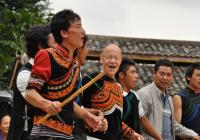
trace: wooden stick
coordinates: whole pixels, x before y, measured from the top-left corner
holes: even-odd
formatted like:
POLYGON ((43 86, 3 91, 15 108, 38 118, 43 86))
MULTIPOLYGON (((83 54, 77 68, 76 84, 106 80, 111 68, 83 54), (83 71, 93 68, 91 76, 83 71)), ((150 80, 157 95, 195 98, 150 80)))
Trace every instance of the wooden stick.
MULTIPOLYGON (((102 77, 104 76, 104 73, 102 72, 100 73, 95 77, 79 89, 73 94, 66 99, 61 103, 61 107, 65 106, 65 105, 71 101, 84 91, 86 89, 102 77)), ((40 125, 41 124, 49 118, 52 114, 48 114, 46 115, 37 122, 36 121, 36 125, 40 125)))
POLYGON ((11 90, 15 89, 13 88, 16 87, 16 81, 17 73, 19 69, 19 68, 21 65, 19 64, 21 64, 20 60, 20 56, 18 54, 15 59, 14 68, 13 68, 11 77, 8 88, 11 90))

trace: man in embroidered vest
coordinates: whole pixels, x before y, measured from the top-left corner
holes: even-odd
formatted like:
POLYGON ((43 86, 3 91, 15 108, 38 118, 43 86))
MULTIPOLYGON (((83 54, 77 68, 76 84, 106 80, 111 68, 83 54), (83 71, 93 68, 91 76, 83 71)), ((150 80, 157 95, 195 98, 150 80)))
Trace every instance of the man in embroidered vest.
POLYGON ((141 125, 147 133, 157 140, 162 140, 162 139, 161 135, 158 134, 150 122, 145 115, 144 111, 142 107, 140 99, 136 92, 132 90, 135 88, 135 87, 137 80, 138 77, 136 69, 135 62, 132 60, 125 57, 125 58, 122 59, 122 62, 116 75, 116 77, 121 85, 122 85, 123 91, 123 116, 122 118, 125 123, 134 130, 138 133, 140 133, 140 123, 141 125))
MULTIPOLYGON (((167 59, 161 59, 157 61, 156 62, 154 69, 154 80, 151 84, 144 87, 137 92, 140 97, 142 104, 143 108, 145 111, 147 117, 153 125, 158 132, 162 135, 163 140, 175 140, 175 135, 177 135, 181 137, 182 138, 193 138, 197 137, 197 134, 193 131, 184 127, 175 121, 174 113, 174 109, 172 101, 172 98, 168 95, 170 95, 168 91, 167 90, 170 86, 172 82, 173 78, 174 66, 172 62, 171 62, 167 59)), ((144 134, 145 140, 153 140, 153 138, 148 135, 144 132, 144 134)))
POLYGON ((49 139, 58 140, 73 139, 72 131, 73 129, 73 114, 78 117, 82 119, 95 131, 100 127, 102 122, 102 118, 96 116, 90 113, 86 110, 81 108, 76 104, 72 101, 66 105, 62 109, 60 106, 63 101, 71 95, 73 94, 76 89, 77 79, 79 75, 80 67, 77 61, 76 52, 77 49, 82 47, 85 33, 82 27, 81 20, 79 16, 71 10, 65 10, 67 9, 61 11, 54 15, 51 21, 51 31, 55 39, 58 44, 55 48, 51 48, 39 51, 35 58, 35 62, 32 68, 31 76, 26 90, 25 99, 31 104, 37 108, 35 112, 34 120, 34 125, 31 134, 32 140, 45 140, 49 139), (54 115, 39 125, 35 125, 35 123, 43 117, 47 113, 54 115))
MULTIPOLYGON (((129 139, 140 140, 140 138, 132 129, 128 128, 126 124, 122 123, 122 116, 123 104, 122 89, 120 85, 115 79, 115 75, 118 69, 121 62, 121 52, 120 48, 116 45, 114 44, 110 44, 104 48, 100 57, 100 61, 102 64, 102 70, 105 74, 105 76, 96 82, 83 92, 83 103, 84 107, 90 108, 94 108, 100 110, 104 113, 104 115, 108 122, 108 128, 106 132, 93 132, 89 129, 87 129, 88 139, 94 140, 98 139, 107 140, 120 140, 122 139, 122 135, 127 138, 129 139)), ((98 74, 99 73, 94 73, 83 77, 82 82, 83 82, 83 86, 85 82, 86 83, 98 74)))
POLYGON ((177 121, 186 127, 193 130, 198 133, 199 136, 200 134, 200 63, 198 62, 192 64, 187 68, 185 77, 187 84, 188 84, 186 88, 179 92, 181 93, 174 95, 173 100, 175 112, 175 117, 177 121))

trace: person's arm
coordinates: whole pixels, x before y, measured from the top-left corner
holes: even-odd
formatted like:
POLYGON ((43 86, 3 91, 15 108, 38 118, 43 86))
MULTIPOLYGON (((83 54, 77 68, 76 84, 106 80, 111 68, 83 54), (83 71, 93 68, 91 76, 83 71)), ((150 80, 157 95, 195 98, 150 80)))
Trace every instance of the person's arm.
POLYGON ((142 108, 146 115, 147 114, 150 112, 151 112, 152 100, 153 99, 151 99, 149 94, 146 94, 146 90, 145 92, 144 89, 139 89, 141 90, 137 91, 137 95, 139 96, 140 102, 139 104, 141 104, 142 108))
POLYGON ((141 135, 137 133, 130 127, 126 124, 127 123, 122 122, 122 132, 123 138, 130 140, 144 140, 144 137, 141 135))
POLYGON ((22 96, 25 97, 25 95, 26 87, 27 87, 31 72, 32 71, 26 70, 22 70, 24 71, 19 72, 17 76, 16 83, 16 85, 22 96))
POLYGON ((173 98, 174 113, 176 121, 179 123, 181 122, 182 116, 182 101, 180 96, 179 95, 175 95, 173 98))
POLYGON ((191 129, 187 128, 181 124, 177 122, 174 116, 175 111, 173 109, 174 109, 173 102, 171 98, 169 98, 169 101, 170 105, 172 108, 172 122, 175 128, 174 127, 175 133, 175 134, 181 138, 182 139, 192 139, 199 136, 198 135, 198 134, 191 129))
POLYGON ((25 100, 31 104, 32 105, 36 107, 41 109, 47 113, 54 115, 58 113, 62 110, 60 106, 61 104, 61 103, 57 101, 53 101, 53 102, 44 98, 34 89, 27 89, 25 95, 25 100))
MULTIPOLYGON (((193 137, 192 140, 200 140, 200 136, 195 136, 197 137, 193 137)), ((187 139, 186 138, 186 140, 187 140, 187 139)))
POLYGON ((51 64, 49 54, 47 50, 45 49, 43 49, 36 53, 34 64, 32 67, 32 69, 31 73, 25 93, 25 100, 26 100, 32 105, 36 107, 41 109, 49 114, 55 115, 61 111, 60 102, 56 101, 51 101, 47 99, 46 100, 43 96, 42 97, 40 92, 44 84, 48 82, 51 76, 51 64))
POLYGON ((136 92, 133 92, 139 101, 138 107, 139 113, 139 119, 140 123, 144 129, 146 133, 157 140, 162 140, 162 138, 160 134, 156 131, 152 124, 148 119, 145 114, 144 110, 141 103, 141 99, 140 98, 136 92))
POLYGON ((173 122, 175 126, 175 134, 181 138, 184 139, 194 139, 198 138, 198 134, 192 130, 185 127, 181 124, 179 123, 174 119, 173 118, 173 122))
POLYGON ((134 92, 134 93, 139 101, 138 107, 139 113, 139 120, 141 125, 146 133, 157 140, 162 140, 162 137, 161 136, 156 130, 153 126, 152 124, 148 119, 145 114, 145 112, 143 108, 141 103, 141 99, 138 95, 138 93, 134 92))
POLYGON ((87 110, 83 108, 81 108, 78 104, 74 102, 74 114, 77 118, 81 119, 86 122, 88 126, 92 128, 94 132, 99 130, 101 128, 102 122, 102 117, 98 116, 96 116, 92 114, 87 110))
POLYGON ((149 135, 157 140, 162 140, 162 139, 161 135, 157 132, 151 123, 147 118, 145 115, 143 116, 139 119, 139 120, 146 133, 149 134, 149 135))

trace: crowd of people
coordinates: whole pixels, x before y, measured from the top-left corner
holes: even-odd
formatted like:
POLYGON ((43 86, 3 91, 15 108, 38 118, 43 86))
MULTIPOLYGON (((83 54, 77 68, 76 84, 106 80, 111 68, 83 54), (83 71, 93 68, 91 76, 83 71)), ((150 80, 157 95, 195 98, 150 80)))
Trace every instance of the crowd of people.
POLYGON ((87 42, 87 37, 82 25, 80 16, 72 10, 64 9, 54 15, 49 25, 37 25, 32 27, 26 32, 25 37, 27 55, 29 59, 20 69, 17 74, 16 87, 14 91, 13 106, 13 110, 11 116, 7 114, 1 115, 0 122, 0 140, 85 140, 154 140, 170 140, 183 139, 200 140, 200 63, 196 62, 188 67, 185 77, 188 85, 184 90, 171 97, 168 89, 173 81, 174 67, 173 63, 167 59, 160 59, 156 61, 154 68, 152 83, 144 87, 137 91, 134 90, 138 77, 136 67, 136 63, 132 60, 122 56, 120 46, 114 44, 110 44, 102 47, 100 58, 101 71, 82 76, 80 69, 86 62, 86 57, 88 53, 87 42), (100 73, 104 75, 80 92, 80 94, 66 104, 62 103, 72 97, 76 91, 97 77, 100 73), (46 114, 49 114, 49 118, 42 120, 46 114))

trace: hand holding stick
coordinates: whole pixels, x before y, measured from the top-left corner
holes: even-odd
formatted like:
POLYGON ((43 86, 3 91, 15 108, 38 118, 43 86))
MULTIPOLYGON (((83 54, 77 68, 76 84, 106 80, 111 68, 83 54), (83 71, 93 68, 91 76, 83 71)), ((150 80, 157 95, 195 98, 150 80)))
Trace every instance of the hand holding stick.
MULTIPOLYGON (((86 84, 79 89, 73 94, 66 99, 61 103, 61 107, 65 106, 65 105, 71 101, 84 91, 86 89, 102 77, 104 76, 104 73, 102 72, 100 73, 86 84)), ((41 124, 49 118, 52 114, 48 114, 46 115, 37 122, 36 121, 36 125, 40 125, 41 124)))

